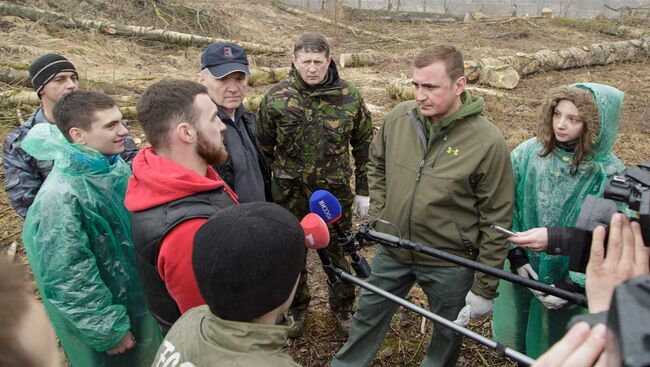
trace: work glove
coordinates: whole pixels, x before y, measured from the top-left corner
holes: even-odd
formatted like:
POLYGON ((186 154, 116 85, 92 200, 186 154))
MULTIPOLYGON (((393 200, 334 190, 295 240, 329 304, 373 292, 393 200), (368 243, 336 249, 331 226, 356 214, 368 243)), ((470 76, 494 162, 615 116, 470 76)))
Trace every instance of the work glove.
MULTIPOLYGON (((566 300, 552 295, 548 295, 540 291, 529 289, 541 303, 548 309, 555 310, 563 307, 569 302, 566 300)), ((554 285, 551 286, 555 287, 554 285)))
POLYGON ((370 200, 369 196, 356 195, 354 201, 354 205, 360 221, 364 221, 367 216, 369 210, 369 206, 370 200))
POLYGON ((493 304, 493 300, 485 298, 475 294, 470 290, 465 298, 466 304, 460 311, 454 323, 455 323, 461 326, 466 326, 470 320, 481 318, 492 312, 493 304))
POLYGON ((520 276, 527 278, 532 278, 530 279, 538 280, 538 274, 533 270, 532 266, 528 263, 527 263, 522 266, 516 268, 516 273, 520 276))

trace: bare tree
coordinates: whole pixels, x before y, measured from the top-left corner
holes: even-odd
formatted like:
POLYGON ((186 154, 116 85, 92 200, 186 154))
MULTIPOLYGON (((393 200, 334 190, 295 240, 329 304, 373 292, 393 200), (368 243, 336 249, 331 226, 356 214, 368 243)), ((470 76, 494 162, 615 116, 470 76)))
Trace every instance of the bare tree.
POLYGON ((392 5, 392 0, 387 0, 387 9, 388 11, 392 10, 393 4, 392 5))
POLYGON ((401 3, 401 0, 397 0, 396 9, 394 10, 399 11, 401 3))
POLYGON ((422 11, 425 12, 427 11, 427 0, 423 0, 423 4, 422 11))
POLYGON ((574 2, 573 0, 561 0, 560 3, 560 16, 566 18, 569 11, 572 7, 574 2))
POLYGON ((358 0, 358 6, 357 6, 360 10, 362 7, 362 0, 358 0))

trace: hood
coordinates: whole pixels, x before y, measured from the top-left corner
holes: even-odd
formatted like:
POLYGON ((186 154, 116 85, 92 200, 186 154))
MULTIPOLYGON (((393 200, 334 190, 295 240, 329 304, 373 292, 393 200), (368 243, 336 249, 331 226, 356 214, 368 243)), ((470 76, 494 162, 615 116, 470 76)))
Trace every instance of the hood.
POLYGON ((156 155, 152 147, 147 147, 139 152, 134 159, 132 165, 133 174, 128 183, 125 204, 128 210, 134 212, 148 209, 185 197, 201 192, 213 190, 224 186, 233 197, 234 195, 213 168, 208 166, 206 175, 202 176, 191 170, 171 160, 156 155))
POLYGON ((607 85, 592 83, 578 83, 571 85, 590 91, 594 98, 599 111, 599 130, 594 142, 592 144, 592 150, 595 161, 602 161, 608 158, 612 153, 616 138, 618 128, 620 121, 622 106, 624 97, 624 93, 618 89, 607 85))
POLYGON ((614 87, 593 83, 577 83, 571 85, 558 87, 551 89, 542 106, 541 122, 538 127, 537 137, 539 142, 544 146, 552 146, 553 136, 552 118, 554 109, 560 100, 568 100, 573 102, 579 110, 583 122, 587 128, 585 139, 589 147, 591 160, 600 161, 607 160, 611 156, 619 123, 624 93, 614 87))
POLYGON ((107 157, 98 151, 85 145, 70 143, 55 125, 48 123, 38 123, 32 127, 26 137, 21 143, 21 148, 29 154, 39 160, 53 160, 55 167, 60 170, 72 175, 95 174, 108 173, 119 159, 118 155, 107 157))
POLYGON ((312 86, 305 84, 297 70, 292 62, 290 76, 292 80, 292 83, 297 90, 303 90, 312 91, 326 89, 335 88, 339 87, 341 81, 335 61, 332 59, 330 63, 328 68, 328 72, 324 81, 318 85, 312 86))

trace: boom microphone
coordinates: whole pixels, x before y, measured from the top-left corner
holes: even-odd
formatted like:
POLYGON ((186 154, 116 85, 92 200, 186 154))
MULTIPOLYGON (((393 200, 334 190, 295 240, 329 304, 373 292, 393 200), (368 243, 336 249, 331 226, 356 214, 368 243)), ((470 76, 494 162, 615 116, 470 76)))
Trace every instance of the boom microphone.
POLYGON ((355 246, 355 236, 350 232, 346 233, 340 226, 338 221, 342 216, 342 210, 339 202, 334 195, 326 190, 317 190, 311 196, 309 202, 310 211, 318 215, 322 220, 328 224, 332 224, 338 236, 338 242, 343 251, 351 257, 351 264, 358 277, 366 278, 371 274, 371 269, 365 258, 356 253, 358 246, 355 246))
POLYGON ((329 244, 330 236, 327 226, 321 217, 313 213, 308 213, 301 221, 301 227, 304 229, 306 248, 316 249, 325 273, 328 279, 328 283, 335 297, 342 298, 343 294, 343 285, 340 278, 336 276, 335 270, 331 260, 324 249, 329 244))

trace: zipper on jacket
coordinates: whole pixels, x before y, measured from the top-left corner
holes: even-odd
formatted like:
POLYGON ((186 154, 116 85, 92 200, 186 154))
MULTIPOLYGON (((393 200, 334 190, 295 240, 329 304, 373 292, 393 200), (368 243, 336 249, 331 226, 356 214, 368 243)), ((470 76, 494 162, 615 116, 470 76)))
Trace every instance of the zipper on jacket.
POLYGON ((420 163, 418 172, 416 178, 416 183, 419 182, 423 169, 423 168, 425 164, 426 154, 425 157, 420 163))

